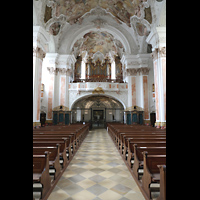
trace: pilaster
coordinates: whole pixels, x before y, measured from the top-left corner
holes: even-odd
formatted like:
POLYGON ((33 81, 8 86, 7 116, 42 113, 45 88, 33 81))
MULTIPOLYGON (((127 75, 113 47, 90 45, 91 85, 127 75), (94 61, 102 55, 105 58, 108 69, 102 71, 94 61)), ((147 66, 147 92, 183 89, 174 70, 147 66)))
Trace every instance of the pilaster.
POLYGON ((43 27, 39 26, 33 26, 33 127, 37 127, 36 128, 40 127, 40 117, 41 97, 41 84, 43 68, 43 59, 45 56, 48 49, 49 34, 47 33, 43 27))
POLYGON ((144 122, 148 122, 145 124, 149 125, 150 121, 149 104, 149 92, 148 87, 149 89, 148 82, 148 75, 150 70, 149 65, 149 59, 151 59, 151 54, 138 54, 136 55, 124 55, 121 60, 121 61, 124 67, 125 66, 128 84, 128 108, 132 107, 137 106, 141 108, 144 112, 144 122))
POLYGON ((57 53, 47 53, 44 63, 45 73, 43 77, 45 81, 44 80, 45 89, 46 87, 45 94, 46 100, 44 100, 47 114, 47 120, 53 120, 53 117, 52 112, 53 108, 57 107, 61 105, 67 107, 69 107, 69 90, 68 92, 69 86, 69 80, 76 60, 73 55, 60 55, 57 53))
POLYGON ((155 126, 158 128, 166 128, 166 27, 156 27, 149 35, 146 40, 146 41, 152 45, 152 55, 154 67, 154 74, 155 90, 156 110, 156 122, 155 126))
POLYGON ((42 66, 43 58, 45 57, 45 53, 41 48, 35 47, 37 48, 33 48, 33 127, 40 127, 40 111, 41 87, 42 68, 42 66))

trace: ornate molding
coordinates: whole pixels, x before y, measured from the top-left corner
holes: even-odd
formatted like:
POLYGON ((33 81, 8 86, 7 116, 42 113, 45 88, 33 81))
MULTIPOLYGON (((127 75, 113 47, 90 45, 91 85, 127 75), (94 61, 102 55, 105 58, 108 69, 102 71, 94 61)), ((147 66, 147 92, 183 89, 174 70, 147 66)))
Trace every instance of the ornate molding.
POLYGON ((104 94, 105 93, 103 89, 101 89, 103 88, 98 86, 97 89, 96 87, 92 93, 93 94, 104 94))
POLYGON ((58 71, 58 68, 48 67, 47 66, 47 70, 48 70, 50 74, 54 74, 57 75, 58 71))
POLYGON ((69 108, 65 106, 61 105, 58 105, 60 106, 54 107, 52 111, 69 111, 69 108))
POLYGON ((130 68, 125 71, 127 71, 127 75, 130 76, 136 76, 137 74, 138 69, 136 68, 130 68))
POLYGON ((127 110, 126 108, 125 112, 128 111, 143 111, 145 110, 141 107, 134 105, 136 106, 127 107, 127 110), (135 107, 137 108, 134 108, 135 107))
POLYGON ((140 74, 141 73, 143 75, 148 75, 150 70, 151 69, 147 67, 144 67, 140 68, 129 68, 125 71, 127 71, 127 75, 130 76, 136 76, 138 72, 140 74))
POLYGON ((53 74, 57 75, 58 73, 58 71, 61 75, 65 75, 70 76, 72 72, 72 70, 70 69, 63 68, 59 68, 47 67, 47 71, 48 70, 50 74, 53 74))
POLYGON ((33 46, 33 56, 34 56, 42 60, 44 59, 42 58, 44 58, 46 54, 41 48, 38 47, 34 48, 33 46))
POLYGON ((152 53, 152 57, 153 61, 157 60, 157 59, 162 57, 166 57, 166 47, 161 47, 159 48, 155 48, 155 49, 152 53))
POLYGON ((92 21, 94 25, 97 29, 100 29, 104 27, 104 25, 108 24, 106 22, 106 21, 100 18, 96 18, 96 19, 92 21))

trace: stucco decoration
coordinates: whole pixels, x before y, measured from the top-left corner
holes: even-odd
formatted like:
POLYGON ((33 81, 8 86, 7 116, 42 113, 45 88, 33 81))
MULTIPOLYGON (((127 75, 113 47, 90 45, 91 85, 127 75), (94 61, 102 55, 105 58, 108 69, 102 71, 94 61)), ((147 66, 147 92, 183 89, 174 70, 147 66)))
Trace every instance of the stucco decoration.
POLYGON ((49 28, 49 33, 55 36, 59 33, 61 25, 60 22, 56 22, 52 24, 49 28))
POLYGON ((64 15, 67 17, 67 21, 68 23, 73 24, 79 21, 84 14, 88 12, 92 9, 98 6, 99 6, 105 9, 118 19, 125 23, 130 27, 130 17, 134 15, 140 17, 141 14, 140 9, 141 11, 141 6, 143 2, 147 2, 147 0, 95 0, 97 1, 91 0, 55 0, 51 1, 49 0, 48 5, 51 5, 53 9, 53 15, 55 15, 55 17, 59 17, 60 15, 64 15))

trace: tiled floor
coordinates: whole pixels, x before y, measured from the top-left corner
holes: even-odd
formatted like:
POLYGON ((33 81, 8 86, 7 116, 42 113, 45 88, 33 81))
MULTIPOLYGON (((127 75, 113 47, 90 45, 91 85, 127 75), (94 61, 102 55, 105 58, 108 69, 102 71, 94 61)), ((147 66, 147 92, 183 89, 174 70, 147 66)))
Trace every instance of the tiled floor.
POLYGON ((73 159, 60 179, 52 192, 47 200, 145 200, 137 185, 131 175, 120 155, 110 137, 105 129, 97 129, 89 132, 87 136, 73 159))

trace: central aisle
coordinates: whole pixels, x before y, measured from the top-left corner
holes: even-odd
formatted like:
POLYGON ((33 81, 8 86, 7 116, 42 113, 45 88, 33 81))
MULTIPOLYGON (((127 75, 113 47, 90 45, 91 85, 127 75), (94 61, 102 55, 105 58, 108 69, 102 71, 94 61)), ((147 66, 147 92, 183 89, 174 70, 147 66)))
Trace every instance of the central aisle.
POLYGON ((110 137, 105 129, 97 129, 89 132, 89 133, 78 150, 75 156, 72 160, 55 187, 48 199, 49 200, 144 200, 143 196, 134 180, 110 137))

